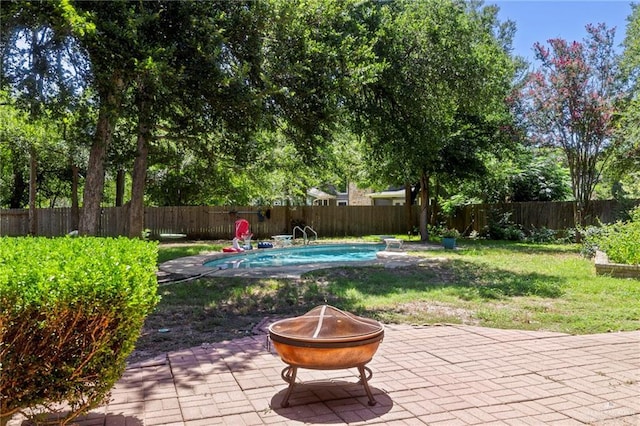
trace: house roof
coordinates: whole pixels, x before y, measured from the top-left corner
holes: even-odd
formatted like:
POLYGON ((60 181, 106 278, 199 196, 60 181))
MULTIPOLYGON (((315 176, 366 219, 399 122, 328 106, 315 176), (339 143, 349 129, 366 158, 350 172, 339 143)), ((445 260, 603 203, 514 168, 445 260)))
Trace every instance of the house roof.
POLYGON ((398 199, 396 198, 403 199, 405 198, 405 192, 404 188, 399 190, 389 191, 384 191, 367 194, 365 195, 372 198, 398 199))
POLYGON ((317 188, 311 188, 307 191, 307 195, 315 199, 334 199, 337 197, 334 195, 332 195, 325 192, 317 188))

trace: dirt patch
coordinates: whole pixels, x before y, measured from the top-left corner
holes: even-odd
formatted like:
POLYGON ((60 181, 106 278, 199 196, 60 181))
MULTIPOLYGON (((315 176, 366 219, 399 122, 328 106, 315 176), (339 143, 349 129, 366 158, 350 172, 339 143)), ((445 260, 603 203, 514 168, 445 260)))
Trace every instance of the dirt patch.
POLYGON ((253 335, 265 334, 269 323, 281 318, 299 315, 307 311, 308 305, 322 303, 313 297, 306 297, 303 290, 308 287, 293 280, 284 280, 275 284, 268 280, 242 280, 207 278, 161 288, 161 294, 163 298, 153 313, 147 317, 134 351, 128 359, 129 363, 135 363, 157 357, 167 353, 253 335), (179 292, 175 286, 181 287, 179 292))
POLYGON ((264 321, 265 316, 259 315, 230 315, 223 318, 214 317, 198 321, 187 314, 183 315, 176 314, 170 316, 157 314, 153 314, 148 317, 134 351, 129 358, 129 364, 157 357, 169 352, 205 345, 217 342, 221 342, 264 332, 255 328, 264 321))
MULTIPOLYGON (((446 324, 450 323, 472 325, 478 325, 480 322, 473 311, 457 307, 453 307, 443 304, 431 301, 417 301, 400 305, 395 309, 397 313, 405 317, 409 323, 415 323, 417 318, 422 318, 426 316, 432 318, 439 318, 436 324, 431 321, 428 325, 446 324)), ((415 325, 425 325, 419 322, 415 325)))

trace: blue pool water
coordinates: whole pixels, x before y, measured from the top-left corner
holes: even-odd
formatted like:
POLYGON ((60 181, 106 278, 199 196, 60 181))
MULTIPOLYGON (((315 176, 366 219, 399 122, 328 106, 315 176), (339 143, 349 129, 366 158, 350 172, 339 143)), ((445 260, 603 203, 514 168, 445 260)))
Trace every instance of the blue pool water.
POLYGON ((238 254, 206 262, 203 266, 219 269, 272 267, 297 265, 313 263, 344 262, 375 260, 377 251, 384 250, 385 244, 335 244, 331 245, 306 246, 277 249, 255 249, 238 254))

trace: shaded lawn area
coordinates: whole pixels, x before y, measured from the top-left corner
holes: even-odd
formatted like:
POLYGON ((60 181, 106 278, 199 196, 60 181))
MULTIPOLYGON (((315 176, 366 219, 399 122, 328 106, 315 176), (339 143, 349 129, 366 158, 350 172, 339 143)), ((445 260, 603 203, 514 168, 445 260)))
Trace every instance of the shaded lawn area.
POLYGON ((159 264, 176 258, 196 255, 206 251, 219 252, 224 245, 230 245, 223 242, 213 242, 177 243, 164 243, 159 245, 158 262, 159 264))
POLYGON ((596 276, 592 261, 581 257, 578 245, 534 245, 499 242, 463 242, 461 251, 417 251, 410 254, 421 258, 416 266, 391 269, 380 267, 336 268, 309 273, 299 280, 271 279, 207 278, 164 286, 159 289, 162 299, 155 312, 148 317, 143 334, 138 343, 134 357, 141 358, 165 352, 233 338, 251 334, 252 328, 265 317, 277 318, 300 315, 320 304, 329 304, 360 315, 372 317, 387 323, 404 323, 424 325, 448 323, 477 325, 489 327, 552 331, 581 334, 640 329, 640 281, 596 276), (160 334, 158 329, 170 329, 160 334))

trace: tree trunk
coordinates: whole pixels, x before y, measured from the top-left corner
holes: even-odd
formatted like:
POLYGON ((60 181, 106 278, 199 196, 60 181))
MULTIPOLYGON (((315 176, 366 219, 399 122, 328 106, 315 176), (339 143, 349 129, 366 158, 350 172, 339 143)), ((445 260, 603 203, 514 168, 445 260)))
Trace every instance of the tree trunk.
POLYGON ((407 232, 410 237, 413 233, 413 226, 414 228, 412 201, 411 185, 407 182, 405 185, 405 215, 407 223, 407 232))
POLYGON ((581 202, 577 201, 574 204, 574 217, 575 235, 575 239, 576 243, 582 243, 583 208, 581 202))
POLYGON ((77 165, 73 164, 71 165, 72 175, 71 204, 71 231, 77 231, 79 227, 79 201, 78 196, 79 170, 77 165))
POLYGON ((129 208, 129 237, 134 238, 140 238, 143 236, 144 224, 144 195, 148 158, 149 145, 151 134, 151 129, 153 126, 151 114, 151 101, 145 98, 144 92, 138 104, 139 115, 138 120, 137 149, 132 176, 132 185, 131 200, 129 208))
POLYGON ((29 152, 30 157, 29 162, 29 216, 29 234, 35 237, 38 233, 38 221, 36 205, 37 187, 37 154, 34 146, 31 146, 29 152))
POLYGON ((104 165, 107 148, 110 143, 112 128, 109 122, 109 115, 106 111, 106 107, 101 107, 98 120, 94 141, 90 150, 90 154, 87 166, 87 173, 83 196, 83 208, 79 224, 79 235, 97 235, 99 230, 102 197, 103 195, 105 166, 104 165))
POLYGON ((118 115, 124 84, 123 79, 115 75, 111 80, 111 85, 105 91, 100 100, 100 107, 96 131, 90 153, 87 169, 87 174, 85 182, 82 213, 80 217, 79 230, 79 235, 97 235, 99 231, 102 199, 103 195, 105 176, 105 161, 107 150, 112 138, 113 131, 118 115))
POLYGON ((27 187, 23 173, 24 162, 18 161, 19 156, 16 149, 11 149, 13 180, 13 188, 9 202, 9 208, 16 209, 24 207, 25 194, 27 187))
POLYGON ((427 243, 429 240, 428 222, 429 216, 429 177, 426 171, 423 169, 421 176, 421 206, 420 223, 420 227, 421 241, 427 243))
POLYGON ((438 225, 439 203, 438 200, 440 189, 440 182, 437 175, 435 177, 435 185, 434 202, 431 210, 430 221, 430 225, 434 226, 438 225))
POLYGON ((125 182, 125 172, 123 169, 119 168, 116 175, 116 188, 115 207, 119 207, 123 205, 124 196, 125 182))

